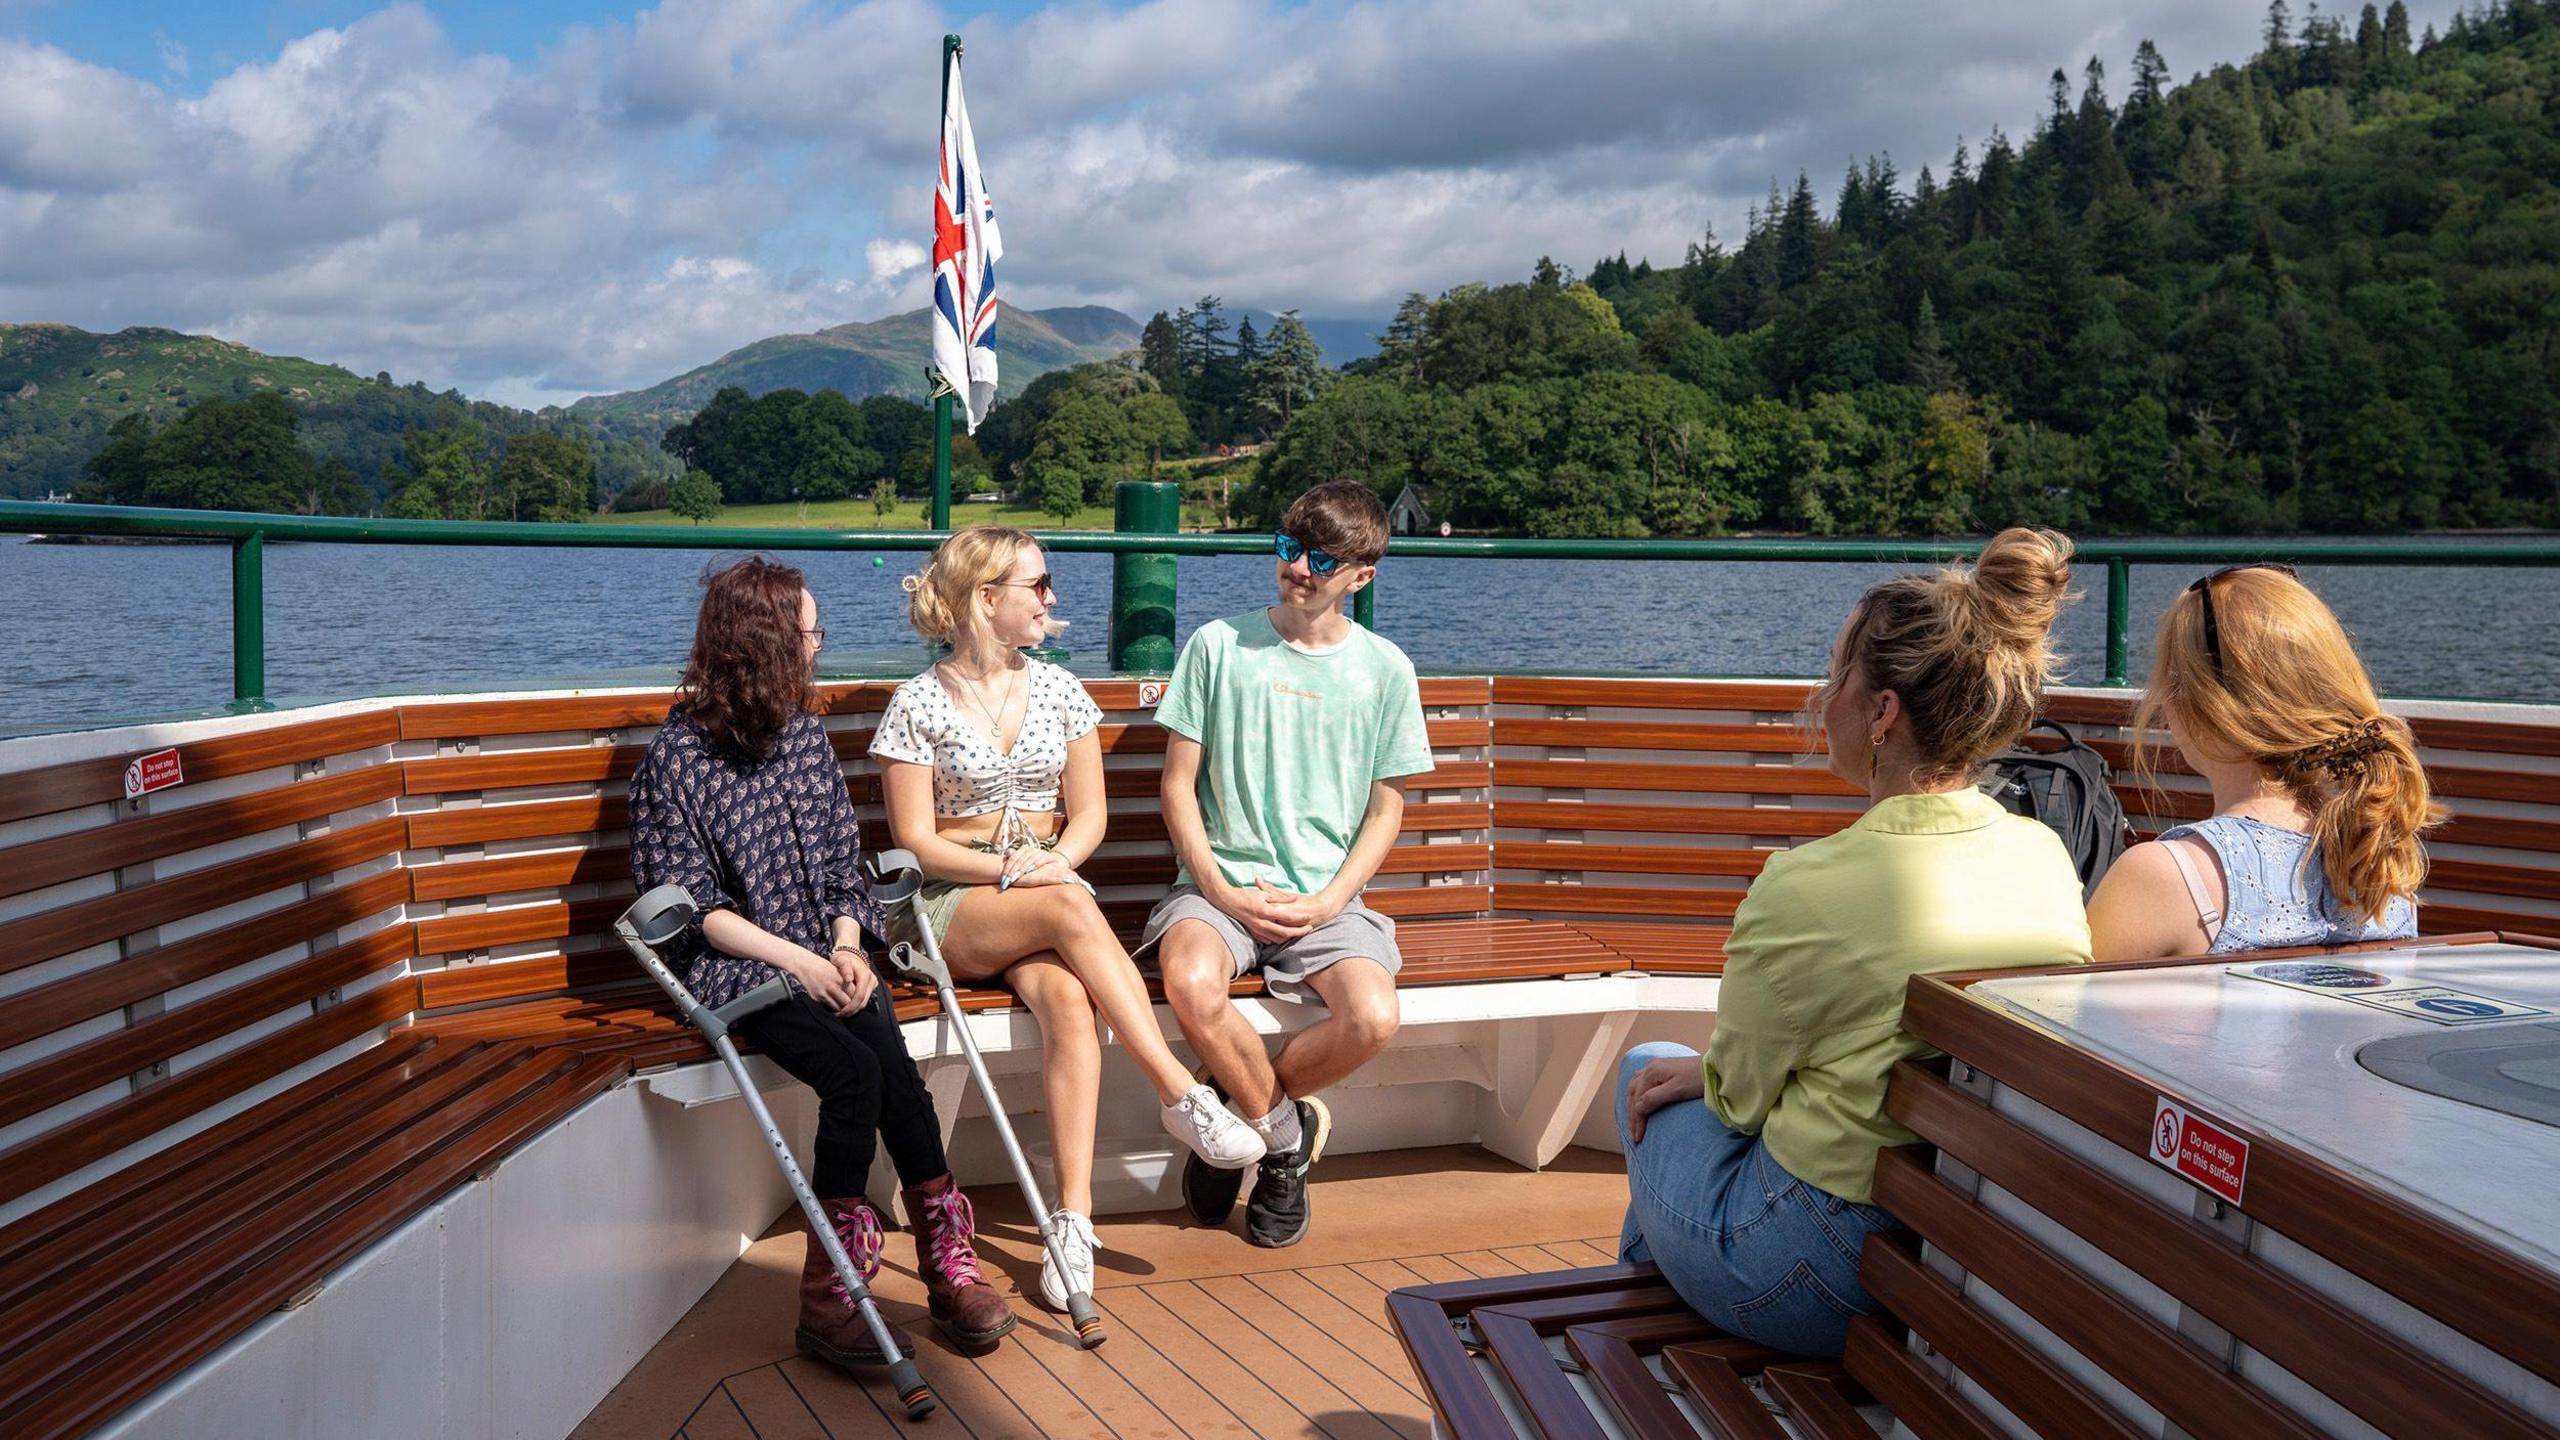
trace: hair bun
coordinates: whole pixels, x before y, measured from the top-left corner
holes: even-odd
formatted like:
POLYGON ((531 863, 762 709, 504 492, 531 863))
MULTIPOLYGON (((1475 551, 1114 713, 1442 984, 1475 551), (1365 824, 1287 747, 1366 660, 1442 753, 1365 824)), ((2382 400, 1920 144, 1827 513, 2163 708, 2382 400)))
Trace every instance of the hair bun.
POLYGON ((2073 544, 2065 535, 2039 528, 2017 527, 2002 531, 1985 546, 1972 569, 1969 586, 1977 617, 1991 629, 1996 644, 2042 651, 2062 604, 2067 600, 2073 544))

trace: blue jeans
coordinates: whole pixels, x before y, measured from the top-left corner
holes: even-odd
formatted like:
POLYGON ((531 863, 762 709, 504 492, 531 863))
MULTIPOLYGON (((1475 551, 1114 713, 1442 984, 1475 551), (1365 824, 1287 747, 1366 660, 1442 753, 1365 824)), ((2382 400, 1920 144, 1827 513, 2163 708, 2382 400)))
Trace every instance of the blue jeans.
POLYGON ((1641 1144, 1628 1142, 1627 1086, 1636 1072, 1656 1059, 1698 1060, 1697 1051, 1659 1041, 1637 1047, 1621 1060, 1616 1101, 1617 1130, 1628 1162, 1631 1198, 1621 1234, 1621 1259, 1654 1262, 1677 1293, 1706 1320, 1736 1335, 1794 1354, 1836 1356, 1843 1350, 1850 1319, 1878 1309, 1857 1279, 1858 1254, 1868 1234, 1899 1225, 1884 1209, 1838 1198, 1793 1176, 1771 1158, 1759 1137, 1736 1133, 1701 1101, 1678 1102, 1652 1112, 1641 1144))

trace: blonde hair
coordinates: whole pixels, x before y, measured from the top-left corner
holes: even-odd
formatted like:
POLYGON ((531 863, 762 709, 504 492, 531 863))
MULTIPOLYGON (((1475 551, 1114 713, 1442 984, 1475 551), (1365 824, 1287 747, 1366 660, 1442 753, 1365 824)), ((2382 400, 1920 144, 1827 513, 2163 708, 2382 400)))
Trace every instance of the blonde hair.
POLYGON ((2416 896, 2428 869, 2422 834, 2445 819, 2445 808, 2434 801, 2407 722, 2383 713, 2370 677, 2333 612, 2300 580, 2277 569, 2235 569, 2210 582, 2220 662, 2218 667, 2204 642, 2205 594, 2183 592, 2160 619, 2152 671, 2135 715, 2135 767, 2144 784, 2156 789, 2156 730, 2171 709, 2189 741, 2215 760, 2247 760, 2277 780, 2312 817, 2308 854, 2319 859, 2333 891, 2358 919, 2378 921, 2394 898, 2416 896))
POLYGON ((1828 679, 1812 699, 1808 713, 1818 716, 1831 691, 1848 673, 1857 673, 1871 692, 1894 691, 1903 701, 1925 780, 1967 775, 2017 739, 2035 719, 2046 678, 2056 659, 2050 630, 2067 593, 2072 543, 2057 532, 2019 527, 2003 531, 1986 544, 1973 566, 1890 580, 1869 588, 1854 607, 1828 679))
MULTIPOLYGON (((922 568, 901 580, 902 589, 909 595, 909 623, 926 639, 961 649, 967 641, 994 643, 985 633, 986 621, 974 601, 979 586, 1004 582, 1023 547, 1039 543, 1030 532, 1012 527, 984 524, 959 529, 942 542, 922 568)), ((1068 627, 1054 616, 1045 623, 1053 636, 1068 627)))

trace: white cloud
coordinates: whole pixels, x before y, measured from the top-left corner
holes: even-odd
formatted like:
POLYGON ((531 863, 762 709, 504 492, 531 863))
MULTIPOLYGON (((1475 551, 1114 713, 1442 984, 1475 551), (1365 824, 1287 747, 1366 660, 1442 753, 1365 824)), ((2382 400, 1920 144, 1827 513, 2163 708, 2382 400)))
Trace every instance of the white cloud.
POLYGON ((866 243, 865 254, 871 279, 876 282, 893 280, 925 265, 930 257, 926 247, 914 241, 879 238, 866 243))
MULTIPOLYGON (((407 2, 297 39, 185 96, 44 46, 0 38, 0 318, 178 326, 523 403, 651 383, 756 338, 921 306, 939 38, 956 20, 926 0, 664 0, 626 22, 568 28, 527 63, 459 52, 428 10, 407 2)), ((1521 275, 1542 252, 1574 266, 1620 250, 1670 261, 1709 222, 1730 237, 1774 176, 1809 170, 1826 199, 1850 156, 1890 149, 1906 177, 1944 163, 1956 135, 2030 129, 2048 72, 2102 54, 2121 88, 2135 41, 2154 38, 2182 76, 2255 48, 2256 8, 2146 0, 1875 7, 1846 0, 1642 0, 1568 8, 1532 0, 1152 0, 1129 8, 1068 0, 1019 20, 969 20, 972 115, 1006 225, 1005 297, 1014 304, 1107 303, 1143 312, 1200 294, 1320 315, 1382 315, 1404 291, 1521 275)), ((2421 0, 2417 22, 2442 21, 2454 0, 2421 0)))

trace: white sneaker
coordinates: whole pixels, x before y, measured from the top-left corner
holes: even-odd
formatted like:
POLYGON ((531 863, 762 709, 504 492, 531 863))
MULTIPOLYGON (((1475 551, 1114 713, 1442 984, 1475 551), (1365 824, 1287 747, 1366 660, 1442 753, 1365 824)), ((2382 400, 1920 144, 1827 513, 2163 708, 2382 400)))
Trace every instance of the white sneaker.
POLYGON ((1070 1294, 1091 1294, 1094 1282, 1095 1240, 1090 1220, 1081 1213, 1061 1207, 1050 1216, 1050 1228, 1057 1242, 1055 1249, 1065 1255, 1066 1273, 1061 1275, 1057 1260, 1046 1245, 1039 1280, 1041 1298, 1052 1311, 1065 1312, 1070 1294))
POLYGON ((1235 1116, 1207 1085, 1197 1085, 1162 1110, 1164 1128, 1213 1168, 1235 1170, 1250 1166, 1262 1159, 1268 1147, 1258 1133, 1247 1123, 1235 1116))

